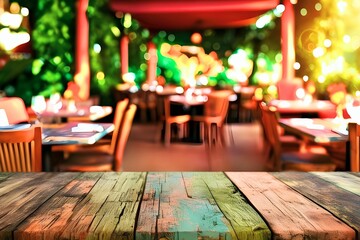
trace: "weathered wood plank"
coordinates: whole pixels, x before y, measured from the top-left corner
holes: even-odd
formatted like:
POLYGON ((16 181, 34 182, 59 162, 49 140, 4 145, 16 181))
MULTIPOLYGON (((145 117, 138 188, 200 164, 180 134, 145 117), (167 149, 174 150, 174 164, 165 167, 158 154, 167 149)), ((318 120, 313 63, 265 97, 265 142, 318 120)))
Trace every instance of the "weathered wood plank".
POLYGON ((0 183, 4 181, 9 177, 15 173, 1 172, 0 175, 0 183))
POLYGON ((66 225, 72 215, 72 212, 79 201, 85 197, 102 174, 100 173, 91 173, 87 174, 80 174, 74 179, 66 184, 64 184, 62 190, 56 194, 39 208, 35 213, 24 221, 16 230, 14 234, 15 239, 55 239, 59 237, 63 231, 64 225, 66 225))
MULTIPOLYGON (((178 172, 157 173, 149 173, 141 206, 136 232, 136 239, 222 239, 230 239, 231 226, 214 202, 211 196, 204 197, 192 197, 188 195, 182 174, 178 172)), ((203 190, 208 192, 208 189, 203 190)))
POLYGON ((213 205, 217 205, 225 216, 229 221, 234 230, 232 233, 232 239, 271 239, 271 232, 262 218, 227 177, 221 172, 199 172, 195 173, 191 172, 185 172, 183 175, 188 196, 194 199, 209 199, 213 205))
POLYGON ((357 231, 357 239, 360 239, 359 233, 360 225, 360 217, 359 213, 360 205, 360 197, 355 194, 338 187, 329 182, 326 181, 311 173, 289 172, 283 172, 279 173, 273 173, 271 174, 295 190, 315 202, 320 206, 327 210, 339 219, 346 223, 357 231))
POLYGON ((262 172, 255 173, 227 172, 226 174, 248 199, 263 217, 268 224, 273 234, 273 239, 355 239, 355 234, 354 230, 336 218, 330 213, 317 205, 308 199, 292 189, 268 173, 262 172))
POLYGON ((137 210, 144 186, 146 173, 83 173, 77 178, 73 180, 41 207, 38 210, 32 217, 27 219, 15 232, 16 239, 28 239, 32 238, 45 239, 134 239, 134 230, 137 210))
POLYGON ((313 174, 337 186, 351 192, 360 196, 360 176, 352 175, 354 174, 349 174, 346 172, 314 172, 313 174))
POLYGON ((12 175, 3 182, 0 183, 0 201, 1 205, 0 212, 0 239, 13 239, 13 232, 19 224, 36 211, 36 209, 49 199, 65 185, 78 175, 78 173, 65 173, 61 176, 55 173, 17 173, 12 175))

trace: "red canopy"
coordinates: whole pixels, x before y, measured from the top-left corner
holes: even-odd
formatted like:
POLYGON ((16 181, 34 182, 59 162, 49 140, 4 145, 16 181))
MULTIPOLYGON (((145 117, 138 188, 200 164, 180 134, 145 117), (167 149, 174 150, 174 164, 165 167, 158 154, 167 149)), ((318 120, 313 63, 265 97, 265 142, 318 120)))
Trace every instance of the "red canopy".
POLYGON ((255 22, 258 16, 274 8, 279 4, 279 0, 227 0, 223 1, 215 0, 202 1, 192 0, 110 0, 110 8, 116 11, 120 11, 125 13, 129 13, 144 27, 154 30, 178 30, 191 29, 224 28, 239 27, 251 24, 255 22))

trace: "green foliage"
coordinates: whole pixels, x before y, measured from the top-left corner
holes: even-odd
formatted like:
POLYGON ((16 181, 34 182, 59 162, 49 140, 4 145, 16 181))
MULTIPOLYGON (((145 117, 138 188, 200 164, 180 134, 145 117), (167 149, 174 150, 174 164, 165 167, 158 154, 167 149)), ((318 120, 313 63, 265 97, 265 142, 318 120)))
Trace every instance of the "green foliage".
POLYGON ((348 92, 354 95, 355 95, 355 92, 360 90, 360 76, 358 72, 358 70, 349 68, 346 72, 337 72, 327 75, 325 81, 320 84, 318 84, 317 89, 320 94, 322 94, 326 92, 328 86, 334 83, 344 83, 346 86, 348 92))
POLYGON ((67 83, 73 79, 74 69, 74 42, 75 30, 73 22, 75 21, 75 9, 74 2, 70 0, 60 0, 56 1, 48 0, 39 0, 37 17, 34 28, 32 32, 32 37, 34 53, 34 58, 38 60, 34 62, 33 77, 43 82, 46 87, 39 92, 47 97, 54 91, 58 91, 62 92, 65 88, 67 83), (43 62, 40 66, 35 64, 39 61, 43 62))
POLYGON ((33 59, 27 61, 32 63, 23 68, 21 74, 14 76, 9 84, 4 87, 8 95, 14 95, 22 97, 28 105, 32 95, 40 94, 47 96, 54 92, 61 92, 65 89, 67 82, 73 80, 74 66, 74 24, 75 18, 74 1, 70 0, 41 0, 28 2, 30 1, 19 1, 20 6, 28 7, 30 11, 30 22, 32 30, 31 35, 31 39, 33 54, 33 59))
POLYGON ((114 13, 109 10, 107 0, 90 0, 87 12, 89 23, 89 46, 90 60, 91 82, 90 95, 99 95, 106 105, 111 100, 112 94, 111 89, 120 82, 120 56, 119 52, 120 28, 121 23, 119 19, 116 18, 114 13))

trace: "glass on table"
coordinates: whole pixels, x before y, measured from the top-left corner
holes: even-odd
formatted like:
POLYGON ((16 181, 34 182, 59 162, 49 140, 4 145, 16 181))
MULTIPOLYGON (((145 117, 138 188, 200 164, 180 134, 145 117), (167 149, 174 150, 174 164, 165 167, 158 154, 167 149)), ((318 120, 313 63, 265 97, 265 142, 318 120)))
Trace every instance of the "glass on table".
POLYGON ((63 105, 62 103, 62 99, 60 93, 53 93, 50 97, 48 104, 51 111, 55 112, 55 113, 59 112, 63 105))
POLYGON ((31 98, 31 108, 34 112, 35 113, 37 118, 36 122, 40 122, 40 118, 42 113, 46 110, 47 106, 47 104, 44 96, 40 95, 36 95, 31 98))
POLYGON ((346 110, 351 119, 357 122, 360 122, 360 99, 354 98, 352 98, 346 105, 346 110))

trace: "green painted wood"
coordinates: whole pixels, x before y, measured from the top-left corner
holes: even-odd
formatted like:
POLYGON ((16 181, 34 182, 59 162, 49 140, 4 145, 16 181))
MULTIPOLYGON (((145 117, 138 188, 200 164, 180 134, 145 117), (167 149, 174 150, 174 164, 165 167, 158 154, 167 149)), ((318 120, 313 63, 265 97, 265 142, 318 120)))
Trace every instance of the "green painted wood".
MULTIPOLYGON (((223 239, 230 239, 231 226, 218 207, 211 195, 193 197, 188 194, 184 179, 182 173, 176 172, 158 172, 148 174, 147 181, 139 215, 136 233, 136 239, 223 239)), ((205 184, 201 191, 209 192, 205 184)), ((187 185, 192 184, 187 180, 187 185)))
POLYGON ((65 185, 78 175, 78 173, 65 173, 61 175, 54 173, 16 173, 7 178, 6 181, 0 182, 0 201, 1 205, 0 212, 0 239, 13 239, 13 232, 17 227, 21 223, 29 216, 32 214, 43 204, 65 185))
POLYGON ((268 173, 264 172, 250 173, 252 172, 226 172, 227 175, 246 197, 262 216, 268 224, 273 234, 272 239, 355 239, 355 231, 340 221, 327 211, 289 187, 268 173))
POLYGON ((217 205, 227 219, 231 223, 232 228, 229 225, 229 229, 233 229, 231 233, 233 239, 271 239, 271 232, 262 218, 227 177, 223 172, 199 172, 195 173, 191 172, 184 172, 183 176, 188 196, 194 199, 210 199, 212 205, 217 205))
POLYGON ((346 172, 314 172, 313 174, 337 186, 351 192, 360 196, 360 175, 358 176, 357 176, 353 174, 349 174, 346 172))
POLYGON ((357 233, 356 239, 360 239, 359 228, 360 230, 360 216, 359 212, 360 206, 360 196, 345 190, 311 173, 289 172, 282 172, 280 173, 273 173, 272 175, 279 179, 300 193, 318 204, 318 205, 327 210, 335 216, 353 228, 357 233))
POLYGON ((4 181, 12 175, 15 173, 1 172, 0 173, 0 183, 4 181))
POLYGON ((35 238, 38 239, 104 239, 134 239, 134 232, 136 216, 139 204, 144 186, 146 173, 112 173, 83 173, 77 178, 72 181, 38 209, 34 215, 30 217, 19 227, 15 233, 17 239, 35 238))

